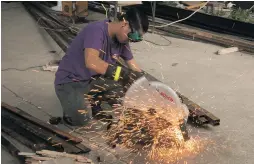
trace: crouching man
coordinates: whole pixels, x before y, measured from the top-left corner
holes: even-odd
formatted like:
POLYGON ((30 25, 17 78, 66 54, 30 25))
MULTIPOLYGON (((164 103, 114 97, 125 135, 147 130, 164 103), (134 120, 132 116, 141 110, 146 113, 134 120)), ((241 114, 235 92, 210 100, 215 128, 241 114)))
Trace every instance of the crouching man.
POLYGON ((142 76, 141 70, 137 65, 134 59, 132 52, 130 51, 129 40, 136 41, 140 41, 142 37, 148 30, 149 23, 146 15, 135 8, 131 8, 116 21, 112 22, 108 20, 99 21, 88 24, 74 39, 68 49, 66 54, 61 61, 55 78, 55 91, 63 109, 63 120, 67 123, 74 126, 81 126, 86 124, 91 117, 100 118, 103 114, 100 105, 101 101, 106 101, 110 104, 117 103, 117 100, 124 95, 124 86, 129 83, 133 78, 142 76), (119 57, 125 60, 129 68, 122 67, 116 64, 119 57), (88 95, 90 95, 90 105, 86 104, 84 98, 88 95))

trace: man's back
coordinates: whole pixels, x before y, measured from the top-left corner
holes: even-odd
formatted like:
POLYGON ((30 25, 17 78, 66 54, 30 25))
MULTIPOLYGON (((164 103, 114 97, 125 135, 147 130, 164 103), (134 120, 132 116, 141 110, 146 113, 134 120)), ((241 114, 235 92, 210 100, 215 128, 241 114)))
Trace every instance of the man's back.
POLYGON ((58 70, 56 74, 55 85, 59 84, 66 83, 74 81, 86 80, 90 79, 91 75, 95 74, 95 72, 93 72, 85 67, 84 50, 86 46, 86 45, 92 48, 95 47, 101 47, 100 43, 95 39, 92 38, 100 38, 104 40, 108 40, 107 37, 107 25, 105 20, 103 21, 98 21, 88 24, 74 39, 70 45, 65 56, 62 59, 59 66, 58 70), (95 43, 90 43, 93 42, 95 43))

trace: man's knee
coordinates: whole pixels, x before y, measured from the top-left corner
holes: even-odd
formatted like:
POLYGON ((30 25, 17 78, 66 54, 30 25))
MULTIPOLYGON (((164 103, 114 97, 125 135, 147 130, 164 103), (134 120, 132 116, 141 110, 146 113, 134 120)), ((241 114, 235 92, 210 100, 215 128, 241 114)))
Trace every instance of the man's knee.
POLYGON ((83 126, 87 124, 91 119, 92 117, 92 113, 91 108, 87 108, 89 109, 72 110, 72 112, 70 111, 69 113, 65 113, 64 117, 67 118, 69 118, 69 123, 74 126, 83 126))
POLYGON ((71 84, 59 85, 61 86, 56 86, 56 93, 61 104, 63 110, 63 114, 66 121, 71 124, 75 126, 85 125, 91 118, 92 117, 91 110, 89 103, 84 100, 84 94, 83 92, 84 90, 83 86, 80 86, 80 88, 76 88, 79 87, 77 84, 73 84, 69 83, 71 84))

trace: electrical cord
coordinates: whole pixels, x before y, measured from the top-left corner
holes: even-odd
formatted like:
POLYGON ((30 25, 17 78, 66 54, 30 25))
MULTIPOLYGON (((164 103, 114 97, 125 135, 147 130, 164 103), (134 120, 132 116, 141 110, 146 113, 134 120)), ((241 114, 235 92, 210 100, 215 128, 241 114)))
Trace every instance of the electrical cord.
MULTIPOLYGON (((158 26, 150 25, 148 25, 152 27, 159 28, 166 27, 174 24, 185 20, 188 19, 203 8, 210 2, 208 1, 198 9, 191 14, 187 17, 176 21, 172 22, 171 23, 158 26)), ((170 41, 165 37, 161 35, 160 36, 169 42, 169 43, 165 45, 159 44, 156 43, 148 40, 144 40, 155 45, 162 46, 167 46, 171 45, 171 41, 170 41)), ((151 1, 151 6, 153 12, 153 6, 151 1)))
POLYGON ((196 13, 206 6, 209 2, 208 0, 207 2, 198 9, 188 16, 182 19, 172 22, 171 23, 158 26, 150 25, 148 25, 152 27, 159 28, 166 27, 171 25, 185 20, 190 18, 191 17, 196 13))
POLYGON ((35 107, 39 110, 45 114, 50 117, 51 117, 53 116, 49 113, 41 109, 42 108, 32 103, 31 101, 27 100, 20 96, 16 93, 4 85, 1 86, 3 87, 9 91, 13 94, 18 98, 27 103, 35 107))
POLYGON ((158 35, 167 41, 169 43, 167 44, 159 44, 155 42, 145 39, 143 40, 145 41, 158 46, 169 46, 173 43, 171 41, 164 36, 160 35, 158 35))
POLYGON ((108 18, 108 13, 107 15, 108 10, 106 8, 103 4, 101 4, 104 9, 106 13, 106 18, 108 18))
POLYGON ((35 68, 41 67, 44 65, 39 65, 37 66, 32 66, 24 69, 12 68, 8 68, 0 70, 2 71, 7 71, 11 70, 22 71, 26 71, 30 69, 35 68))
MULTIPOLYGON (((11 68, 2 69, 1 71, 7 71, 11 70, 22 71, 26 71, 30 69, 35 68, 43 67, 45 65, 39 65, 37 66, 33 66, 25 68, 25 69, 11 68)), ((56 55, 58 55, 56 56, 60 55, 60 53, 64 50, 61 49, 56 55)), ((56 53, 56 51, 50 51, 50 53, 56 53)))

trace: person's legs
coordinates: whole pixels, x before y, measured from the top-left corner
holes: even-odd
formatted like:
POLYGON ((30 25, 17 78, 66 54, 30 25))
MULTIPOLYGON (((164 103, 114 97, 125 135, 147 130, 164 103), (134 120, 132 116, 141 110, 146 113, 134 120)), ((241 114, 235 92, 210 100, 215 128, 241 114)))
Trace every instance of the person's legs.
POLYGON ((68 121, 68 123, 74 126, 80 126, 84 125, 90 120, 91 116, 91 109, 88 103, 87 105, 84 98, 84 94, 88 93, 89 91, 89 82, 71 82, 73 83, 68 83, 55 86, 55 90, 58 98, 61 104, 63 111, 64 118, 68 121))

